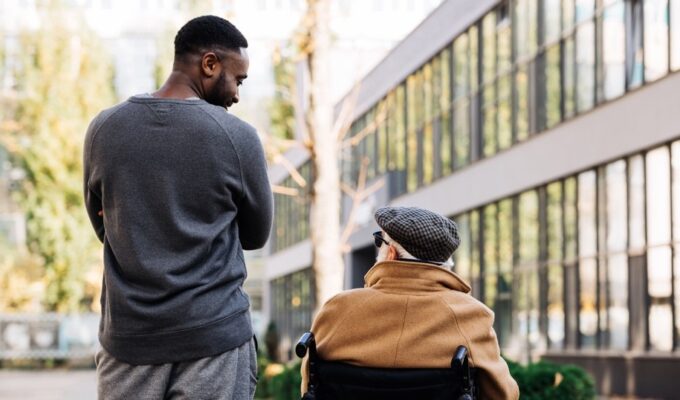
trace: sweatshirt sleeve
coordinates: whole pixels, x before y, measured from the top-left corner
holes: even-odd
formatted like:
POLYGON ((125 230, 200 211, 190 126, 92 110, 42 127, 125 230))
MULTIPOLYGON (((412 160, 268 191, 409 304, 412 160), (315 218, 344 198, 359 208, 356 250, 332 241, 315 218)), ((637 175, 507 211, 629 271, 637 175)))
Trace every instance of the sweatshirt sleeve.
POLYGON ((239 153, 243 192, 238 207, 237 218, 239 230, 239 239, 244 250, 253 250, 263 247, 269 238, 273 216, 273 199, 267 171, 267 166, 262 145, 256 133, 255 129, 248 125, 240 133, 238 140, 239 144, 239 153))
POLYGON ((99 117, 96 117, 89 126, 87 131, 83 149, 84 187, 84 197, 86 210, 91 223, 97 236, 102 243, 104 240, 105 232, 103 215, 99 215, 103 208, 100 192, 91 186, 91 178, 93 170, 93 166, 91 162, 92 152, 92 146, 95 134, 98 127, 97 121, 99 117))

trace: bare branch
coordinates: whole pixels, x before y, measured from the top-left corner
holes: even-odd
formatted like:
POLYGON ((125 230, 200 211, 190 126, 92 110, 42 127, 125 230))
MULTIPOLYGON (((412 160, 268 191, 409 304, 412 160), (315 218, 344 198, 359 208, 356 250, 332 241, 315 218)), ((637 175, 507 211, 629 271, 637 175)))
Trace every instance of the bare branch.
POLYGON ((277 185, 272 185, 272 192, 276 194, 278 194, 295 197, 299 195, 299 193, 298 189, 294 188, 290 188, 285 186, 277 185))
POLYGON ((381 179, 375 182, 370 186, 363 191, 360 196, 361 200, 364 200, 381 188, 384 186, 385 182, 384 178, 381 178, 381 179))
POLYGON ((292 178, 299 186, 303 188, 307 186, 307 182, 303 176, 299 172, 295 166, 283 155, 279 153, 275 155, 272 161, 276 164, 280 164, 285 168, 292 178))
POLYGON ((345 246, 348 242, 349 238, 354 231, 356 224, 355 220, 358 209, 363 199, 362 194, 365 189, 366 183, 368 165, 370 161, 367 156, 362 159, 359 174, 357 188, 352 197, 352 206, 347 219, 347 223, 341 235, 341 241, 340 239, 341 246, 345 246))
POLYGON ((347 195, 352 198, 356 196, 356 191, 353 189, 348 185, 343 182, 341 182, 340 185, 342 191, 347 195))
POLYGON ((377 128, 379 124, 383 123, 387 118, 387 108, 384 102, 378 110, 378 114, 376 116, 371 122, 355 135, 353 137, 343 140, 341 148, 345 148, 351 146, 356 146, 366 137, 370 134, 374 133, 377 128))
POLYGON ((340 113, 333 127, 333 132, 339 141, 343 141, 350 129, 352 121, 352 114, 355 109, 359 93, 360 82, 357 82, 353 87, 348 97, 343 102, 340 113))

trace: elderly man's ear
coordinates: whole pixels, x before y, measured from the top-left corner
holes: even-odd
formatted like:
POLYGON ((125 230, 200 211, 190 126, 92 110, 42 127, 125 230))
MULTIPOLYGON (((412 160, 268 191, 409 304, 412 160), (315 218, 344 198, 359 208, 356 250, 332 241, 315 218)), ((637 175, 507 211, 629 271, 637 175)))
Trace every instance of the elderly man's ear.
POLYGON ((386 260, 390 261, 392 260, 396 260, 398 255, 395 247, 391 245, 389 245, 386 260))

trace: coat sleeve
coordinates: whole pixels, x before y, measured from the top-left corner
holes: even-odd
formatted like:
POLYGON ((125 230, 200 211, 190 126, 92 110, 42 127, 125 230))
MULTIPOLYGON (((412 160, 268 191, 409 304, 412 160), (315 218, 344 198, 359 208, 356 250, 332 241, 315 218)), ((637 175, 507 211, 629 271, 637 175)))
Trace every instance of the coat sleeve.
MULTIPOLYGON (((326 338, 330 337, 336 325, 342 317, 343 308, 339 300, 342 296, 342 292, 327 301, 316 316, 312 324, 311 331, 314 335, 318 351, 318 345, 326 338)), ((307 354, 303 359, 301 363, 301 395, 303 395, 308 391, 309 377, 309 355, 307 354)))
POLYGON ((497 337, 493 327, 494 316, 493 312, 479 303, 478 307, 483 307, 482 311, 476 311, 476 318, 469 318, 463 323, 470 342, 470 354, 471 362, 478 372, 478 381, 482 399, 502 399, 515 400, 519 398, 519 389, 517 384, 510 374, 507 364, 501 356, 497 337))

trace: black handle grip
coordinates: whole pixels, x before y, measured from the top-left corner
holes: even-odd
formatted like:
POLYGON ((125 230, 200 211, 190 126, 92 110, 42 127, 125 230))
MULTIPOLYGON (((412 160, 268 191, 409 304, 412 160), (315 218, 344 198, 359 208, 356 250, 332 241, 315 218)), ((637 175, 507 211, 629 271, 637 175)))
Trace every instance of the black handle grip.
POLYGON ((457 349, 455 353, 454 357, 452 361, 452 367, 455 368, 462 368, 464 365, 467 355, 468 351, 466 347, 461 345, 457 349))
POLYGON ((310 345, 314 341, 314 337, 311 332, 307 332, 302 335, 297 344, 295 350, 296 355, 300 358, 302 358, 305 356, 310 345))

